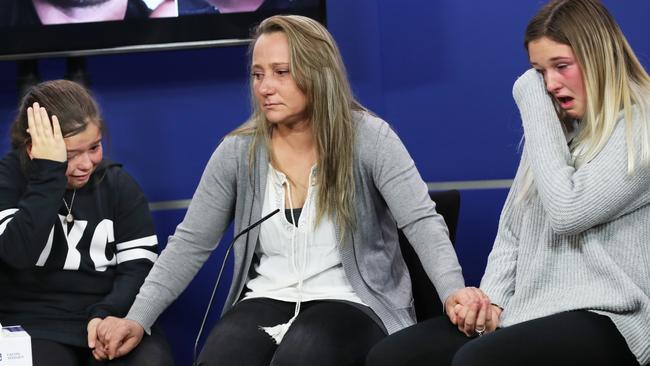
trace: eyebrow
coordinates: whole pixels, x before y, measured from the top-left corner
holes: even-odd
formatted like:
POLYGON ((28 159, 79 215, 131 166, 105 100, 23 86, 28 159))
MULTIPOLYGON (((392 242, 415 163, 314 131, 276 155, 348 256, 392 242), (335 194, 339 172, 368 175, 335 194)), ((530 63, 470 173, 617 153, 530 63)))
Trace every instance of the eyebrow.
MULTIPOLYGON (((93 142, 87 145, 88 147, 92 147, 98 144, 102 141, 102 140, 101 136, 100 138, 93 142)), ((67 153, 73 153, 82 151, 86 149, 87 149, 87 147, 85 148, 75 149, 67 150, 67 153)))
MULTIPOLYGON (((557 57, 552 57, 549 61, 553 62, 557 61, 561 61, 566 60, 572 61, 572 58, 567 56, 555 56, 557 57)), ((531 65, 537 65, 537 63, 530 61, 531 65)))
MULTIPOLYGON (((272 68, 273 67, 284 66, 289 66, 289 62, 274 62, 276 63, 271 63, 272 68)), ((252 68, 262 68, 262 66, 258 64, 254 64, 253 63, 252 68)))

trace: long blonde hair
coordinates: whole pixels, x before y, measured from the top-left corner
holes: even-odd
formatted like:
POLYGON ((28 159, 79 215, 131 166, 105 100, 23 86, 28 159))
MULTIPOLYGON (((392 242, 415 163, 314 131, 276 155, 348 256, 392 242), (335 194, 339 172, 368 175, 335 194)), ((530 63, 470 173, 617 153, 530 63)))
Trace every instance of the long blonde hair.
MULTIPOLYGON (((261 35, 279 32, 284 33, 288 40, 290 55, 289 69, 292 77, 301 91, 308 97, 307 115, 311 123, 318 156, 317 185, 317 223, 326 215, 335 215, 337 226, 344 232, 355 225, 355 217, 353 209, 355 185, 353 167, 355 132, 352 113, 355 110, 365 110, 353 97, 343 62, 337 46, 330 33, 315 20, 301 16, 274 16, 265 20, 257 27, 249 49, 250 55, 257 40, 261 35)), ((244 124, 230 134, 243 134, 254 135, 249 154, 249 163, 252 167, 255 162, 255 151, 260 144, 267 149, 269 158, 273 156, 270 141, 273 125, 267 121, 254 95, 252 76, 250 81, 252 114, 244 124)))
MULTIPOLYGON (((650 92, 650 78, 634 53, 619 27, 607 9, 597 0, 554 0, 542 8, 528 24, 525 35, 525 46, 527 50, 530 42, 546 37, 554 41, 571 47, 582 70, 586 93, 586 106, 578 134, 571 142, 570 149, 576 168, 590 161, 598 155, 610 138, 615 128, 621 109, 624 115, 628 158, 627 171, 631 174, 635 171, 637 158, 644 165, 650 164, 650 132, 647 115, 650 92), (633 120, 633 106, 637 107, 641 146, 640 156, 637 156, 633 120)), ((526 188, 521 192, 525 195, 532 183, 532 175, 530 171, 525 174, 526 188)), ((570 118, 556 105, 556 109, 562 121, 567 123, 570 118)))

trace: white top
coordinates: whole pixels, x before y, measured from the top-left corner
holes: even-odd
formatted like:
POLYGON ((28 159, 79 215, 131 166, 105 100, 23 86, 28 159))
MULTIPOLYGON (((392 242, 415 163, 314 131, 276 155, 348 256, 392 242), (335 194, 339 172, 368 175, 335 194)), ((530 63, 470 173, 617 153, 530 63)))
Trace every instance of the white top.
POLYGON ((319 225, 315 228, 316 210, 316 189, 315 180, 316 166, 312 166, 306 200, 296 227, 288 221, 284 213, 286 208, 292 209, 296 207, 285 207, 285 192, 290 189, 286 176, 269 165, 269 170, 262 212, 269 212, 278 208, 282 211, 261 225, 256 253, 260 260, 254 267, 256 277, 248 281, 247 286, 251 291, 245 294, 245 299, 263 297, 290 302, 301 302, 313 300, 336 299, 364 304, 352 288, 343 269, 335 233, 335 227, 330 217, 323 217, 319 225))

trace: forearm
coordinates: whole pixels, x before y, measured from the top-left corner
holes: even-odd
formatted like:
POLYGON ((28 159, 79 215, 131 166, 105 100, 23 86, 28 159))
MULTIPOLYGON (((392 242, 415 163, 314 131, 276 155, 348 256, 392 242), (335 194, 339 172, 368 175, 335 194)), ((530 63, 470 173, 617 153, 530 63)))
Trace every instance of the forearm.
POLYGON ((174 301, 187 286, 215 248, 232 218, 235 199, 235 173, 231 156, 224 142, 214 153, 205 170, 183 222, 179 225, 147 277, 127 317, 139 323, 148 330, 165 308, 174 301))
POLYGON ((590 162, 584 162, 578 169, 574 166, 561 125, 550 98, 546 92, 541 77, 533 71, 529 71, 516 82, 513 92, 521 113, 522 117, 530 165, 534 179, 534 184, 544 205, 554 231, 561 234, 576 234, 602 223, 612 220, 650 202, 650 171, 646 168, 640 168, 631 175, 627 170, 628 148, 626 143, 624 122, 618 123, 602 150, 590 162))
MULTIPOLYGON (((36 265, 37 261, 47 242, 54 224, 57 220, 57 214, 61 204, 67 181, 65 175, 66 164, 43 160, 33 160, 31 166, 31 171, 29 175, 26 189, 17 202, 6 201, 2 203, 4 220, 0 226, 0 259, 12 267, 21 268, 30 268, 36 265)), ((3 189, 0 194, 3 199, 11 200, 11 196, 15 194, 16 187, 3 189)))
POLYGON ((166 247, 156 261, 140 289, 126 317, 139 323, 149 332, 150 328, 163 311, 178 297, 191 281, 210 254, 211 250, 198 248, 181 239, 177 236, 179 228, 174 236, 170 238, 166 247))
POLYGON ((442 303, 444 304, 447 298, 455 291, 465 286, 461 268, 455 251, 449 239, 447 228, 441 216, 436 214, 436 215, 424 218, 418 222, 403 228, 403 231, 416 252, 425 271, 434 285, 442 303))
POLYGON ((118 264, 118 273, 114 279, 112 291, 105 296, 101 301, 93 305, 89 310, 89 319, 96 318, 104 318, 108 316, 124 317, 133 303, 147 275, 153 264, 153 262, 147 259, 140 259, 124 263, 118 264))
POLYGON ((387 130, 381 132, 376 148, 378 153, 373 157, 376 161, 373 168, 374 180, 389 208, 399 227, 404 233, 416 252, 424 268, 435 287, 443 303, 451 293, 465 286, 460 266, 454 249, 449 238, 449 232, 443 218, 435 211, 435 207, 429 196, 427 185, 422 179, 406 149, 396 135, 386 126, 387 130))

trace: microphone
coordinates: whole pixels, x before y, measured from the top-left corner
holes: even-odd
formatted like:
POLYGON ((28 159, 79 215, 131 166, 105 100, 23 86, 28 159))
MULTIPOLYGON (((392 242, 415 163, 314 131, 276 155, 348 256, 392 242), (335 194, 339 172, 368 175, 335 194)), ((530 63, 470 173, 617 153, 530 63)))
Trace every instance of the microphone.
POLYGON ((195 341, 193 352, 193 361, 192 365, 196 366, 197 358, 197 352, 198 344, 203 332, 205 324, 209 315, 215 295, 219 285, 224 268, 230 252, 237 239, 273 216, 281 210, 278 208, 263 217, 259 220, 248 226, 238 233, 231 241, 228 246, 223 260, 214 286, 202 321, 195 341))

